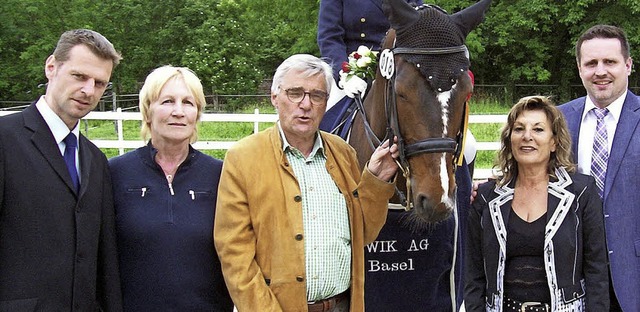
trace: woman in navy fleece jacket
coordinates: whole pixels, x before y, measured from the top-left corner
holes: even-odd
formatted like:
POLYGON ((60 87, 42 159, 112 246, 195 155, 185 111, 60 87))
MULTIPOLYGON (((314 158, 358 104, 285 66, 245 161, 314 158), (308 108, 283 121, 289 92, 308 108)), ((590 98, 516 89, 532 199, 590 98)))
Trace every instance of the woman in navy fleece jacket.
POLYGON ((140 92, 140 110, 143 116, 142 135, 144 140, 150 139, 145 146, 110 160, 110 166, 115 200, 116 222, 124 307, 124 311, 233 311, 233 306, 222 276, 219 261, 213 245, 213 221, 222 162, 193 149, 190 144, 197 139, 197 125, 205 105, 205 100, 201 83, 195 74, 187 68, 164 66, 153 71, 147 78, 140 92))

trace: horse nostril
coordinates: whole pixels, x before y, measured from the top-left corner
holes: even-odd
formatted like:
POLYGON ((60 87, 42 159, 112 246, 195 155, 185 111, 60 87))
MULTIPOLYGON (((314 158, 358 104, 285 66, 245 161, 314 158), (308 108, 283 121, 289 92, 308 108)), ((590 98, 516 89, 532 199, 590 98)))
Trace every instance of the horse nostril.
POLYGON ((418 194, 414 203, 414 209, 416 209, 416 212, 422 219, 427 220, 431 220, 433 212, 434 204, 428 197, 423 194, 418 194))
POLYGON ((414 205, 415 213, 423 220, 427 222, 436 222, 441 221, 450 217, 453 211, 453 207, 451 203, 447 202, 435 202, 430 199, 424 194, 419 194, 416 198, 414 205))
POLYGON ((416 199, 416 203, 417 202, 420 209, 427 210, 427 209, 430 210, 431 209, 433 205, 429 199, 428 197, 423 194, 419 194, 416 199))

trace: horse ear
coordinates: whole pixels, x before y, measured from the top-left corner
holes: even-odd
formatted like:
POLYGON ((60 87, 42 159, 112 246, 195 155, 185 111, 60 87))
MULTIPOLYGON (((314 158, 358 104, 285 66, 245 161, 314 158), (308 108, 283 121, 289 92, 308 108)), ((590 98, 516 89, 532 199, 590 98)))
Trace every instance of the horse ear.
POLYGON ((384 0, 382 6, 384 13, 387 17, 389 21, 392 28, 399 32, 408 27, 409 27, 419 20, 420 17, 418 12, 416 11, 414 7, 409 4, 404 0, 384 0))
POLYGON ((464 35, 465 37, 478 25, 483 21, 485 12, 490 7, 491 0, 482 0, 477 3, 463 10, 456 13, 451 16, 453 20, 458 26, 460 30, 464 35))

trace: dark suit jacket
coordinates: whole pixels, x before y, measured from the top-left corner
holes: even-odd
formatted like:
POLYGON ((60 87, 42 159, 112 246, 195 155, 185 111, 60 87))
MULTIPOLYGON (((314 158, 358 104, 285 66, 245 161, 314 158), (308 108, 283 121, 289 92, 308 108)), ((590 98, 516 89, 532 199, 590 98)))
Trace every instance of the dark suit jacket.
MULTIPOLYGON (((555 170, 559 180, 549 182, 545 234, 545 263, 552 302, 558 311, 609 311, 609 288, 602 206, 593 177, 580 174, 568 174, 563 170, 555 170), (586 299, 586 308, 580 310, 578 301, 586 299)), ((501 307, 504 291, 502 281, 504 275, 506 259, 506 243, 509 239, 507 228, 516 179, 506 185, 496 188, 496 181, 492 180, 480 186, 469 217, 467 230, 465 277, 465 301, 466 311, 502 311, 501 307)))
MULTIPOLYGON (((604 189, 604 213, 611 274, 615 290, 619 303, 624 311, 640 311, 640 138, 640 98, 628 91, 613 140, 607 168, 604 189)), ((577 160, 577 150, 582 114, 585 105, 586 97, 581 97, 558 107, 566 117, 573 143, 573 153, 577 160)))
MULTIPOLYGON (((332 66, 334 78, 337 84, 339 80, 339 73, 342 63, 347 61, 349 54, 356 51, 361 44, 373 50, 380 50, 381 42, 389 29, 390 25, 382 9, 382 0, 321 0, 318 19, 318 30, 317 39, 321 54, 332 66)), ((349 106, 354 103, 353 99, 344 97, 335 104, 331 109, 327 111, 320 125, 320 129, 330 132, 338 125, 349 106)), ((415 5, 422 4, 422 0, 405 0, 415 5)))
POLYGON ((81 188, 78 196, 75 192, 63 158, 51 132, 35 105, 31 105, 22 112, 0 118, 0 311, 121 311, 122 307, 114 227, 114 218, 111 182, 106 159, 98 148, 81 135, 79 140, 81 175, 81 188))
MULTIPOLYGON (((317 38, 320 51, 322 56, 328 58, 332 63, 334 78, 339 81, 338 75, 342 63, 347 60, 348 54, 357 50, 361 44, 376 51, 380 49, 381 42, 390 26, 388 21, 382 10, 382 0, 321 0, 320 5, 318 23, 318 33, 317 38)), ((408 3, 416 4, 422 4, 422 0, 407 0, 408 3)))

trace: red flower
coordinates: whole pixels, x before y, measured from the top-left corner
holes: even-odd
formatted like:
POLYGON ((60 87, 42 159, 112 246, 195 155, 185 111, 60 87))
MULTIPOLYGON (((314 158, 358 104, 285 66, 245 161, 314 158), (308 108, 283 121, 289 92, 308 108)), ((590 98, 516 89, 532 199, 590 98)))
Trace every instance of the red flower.
POLYGON ((350 70, 349 63, 345 61, 344 63, 343 61, 341 68, 344 73, 346 73, 350 72, 351 68, 350 70))
POLYGON ((362 57, 361 55, 356 52, 355 52, 353 56, 356 60, 362 57))

